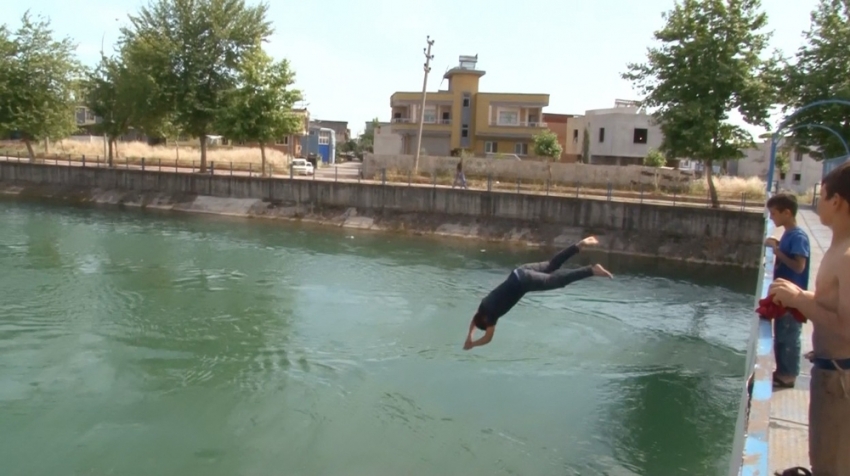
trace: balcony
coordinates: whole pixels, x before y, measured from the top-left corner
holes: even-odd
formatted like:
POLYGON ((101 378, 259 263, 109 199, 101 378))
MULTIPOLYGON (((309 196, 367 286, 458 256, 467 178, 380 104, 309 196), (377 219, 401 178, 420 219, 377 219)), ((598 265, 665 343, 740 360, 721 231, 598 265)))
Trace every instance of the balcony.
MULTIPOLYGON (((451 116, 451 106, 445 105, 426 105, 425 110, 423 124, 423 132, 437 133, 439 135, 450 134, 452 121, 451 116)), ((410 132, 418 130, 421 111, 420 107, 416 105, 409 105, 407 106, 397 106, 393 108, 392 117, 392 129, 396 132, 410 132)))
POLYGON ((500 122, 497 120, 491 120, 489 125, 495 127, 503 127, 526 128, 546 128, 548 127, 547 123, 543 122, 531 122, 527 121, 507 122, 500 122))

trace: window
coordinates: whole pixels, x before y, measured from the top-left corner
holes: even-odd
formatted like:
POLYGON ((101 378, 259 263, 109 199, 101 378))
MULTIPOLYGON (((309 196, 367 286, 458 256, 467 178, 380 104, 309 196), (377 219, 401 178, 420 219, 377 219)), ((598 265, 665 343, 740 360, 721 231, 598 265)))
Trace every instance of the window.
POLYGON ((497 147, 497 143, 492 141, 486 141, 484 145, 485 153, 496 153, 498 152, 497 147))
POLYGON ((468 126, 463 126, 461 132, 461 137, 466 138, 469 136, 468 126))
POLYGON ((575 129, 573 131, 573 143, 578 142, 578 131, 579 130, 575 129))
POLYGON ((798 173, 793 175, 793 182, 796 183, 800 183, 801 181, 801 174, 798 173))
POLYGON ((528 155, 528 144, 526 143, 516 143, 515 146, 515 154, 520 155, 528 155))
POLYGON ((289 144, 289 136, 286 136, 282 138, 278 138, 275 142, 275 145, 281 145, 288 146, 289 144))
POLYGON ((646 144, 648 137, 648 130, 644 128, 634 128, 633 143, 638 144, 646 144))
POLYGON ((497 125, 519 125, 519 110, 515 109, 499 109, 498 114, 497 125))
POLYGON ((470 98, 464 96, 462 106, 465 107, 470 107, 470 98))
POLYGON ((330 143, 330 132, 324 131, 320 131, 319 133, 318 144, 321 145, 329 145, 330 143))
POLYGON ((600 143, 604 142, 605 136, 605 128, 600 128, 599 131, 599 141, 600 143))
POLYGON ((783 182, 786 178, 786 173, 784 172, 780 172, 780 180, 783 180, 783 182))
POLYGON ((802 152, 798 152, 800 151, 796 152, 795 153, 795 161, 798 162, 802 162, 803 158, 803 156, 802 152))
POLYGON ((450 112, 445 112, 445 110, 442 114, 442 124, 450 124, 450 112))
POLYGON ((433 106, 431 107, 427 107, 424 109, 423 120, 424 123, 436 123, 436 110, 433 106))

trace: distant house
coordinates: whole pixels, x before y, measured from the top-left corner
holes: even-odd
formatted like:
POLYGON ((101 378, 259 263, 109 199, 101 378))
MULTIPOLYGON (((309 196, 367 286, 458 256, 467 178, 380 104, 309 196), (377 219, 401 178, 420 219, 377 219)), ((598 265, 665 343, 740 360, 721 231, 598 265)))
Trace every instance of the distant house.
POLYGON ((314 127, 332 129, 335 134, 336 142, 340 144, 350 141, 351 135, 350 130, 348 127, 348 121, 317 120, 310 120, 309 126, 310 128, 314 127))
POLYGON ((310 154, 315 154, 320 157, 322 162, 328 164, 334 164, 336 156, 336 134, 333 129, 315 126, 311 126, 306 137, 302 141, 303 146, 302 151, 305 157, 310 157, 310 154))

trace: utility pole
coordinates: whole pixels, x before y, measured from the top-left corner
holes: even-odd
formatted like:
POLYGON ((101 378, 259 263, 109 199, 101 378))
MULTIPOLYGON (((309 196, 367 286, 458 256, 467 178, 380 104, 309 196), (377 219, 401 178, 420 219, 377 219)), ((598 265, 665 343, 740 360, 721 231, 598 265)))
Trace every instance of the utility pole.
POLYGON ((420 155, 424 122, 424 112, 426 101, 426 92, 428 76, 431 69, 430 62, 434 57, 431 53, 431 48, 435 41, 430 39, 430 35, 428 35, 426 39, 427 43, 427 49, 423 48, 426 59, 424 66, 424 73, 421 108, 419 116, 419 125, 417 143, 415 154, 413 170, 414 174, 418 172, 419 157, 420 155))

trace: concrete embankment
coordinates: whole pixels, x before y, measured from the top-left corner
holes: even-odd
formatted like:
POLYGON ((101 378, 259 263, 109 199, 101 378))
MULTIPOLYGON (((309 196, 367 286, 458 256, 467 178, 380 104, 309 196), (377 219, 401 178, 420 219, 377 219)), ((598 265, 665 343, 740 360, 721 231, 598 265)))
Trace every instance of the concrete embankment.
POLYGON ((698 262, 732 264, 750 267, 758 267, 764 225, 763 214, 749 211, 684 207, 656 204, 585 199, 569 197, 410 186, 399 184, 380 184, 197 174, 5 162, 0 164, 0 183, 6 196, 49 198, 80 203, 97 203, 204 213, 310 221, 355 228, 512 241, 537 245, 561 246, 588 234, 597 234, 603 248, 612 252, 698 262))

